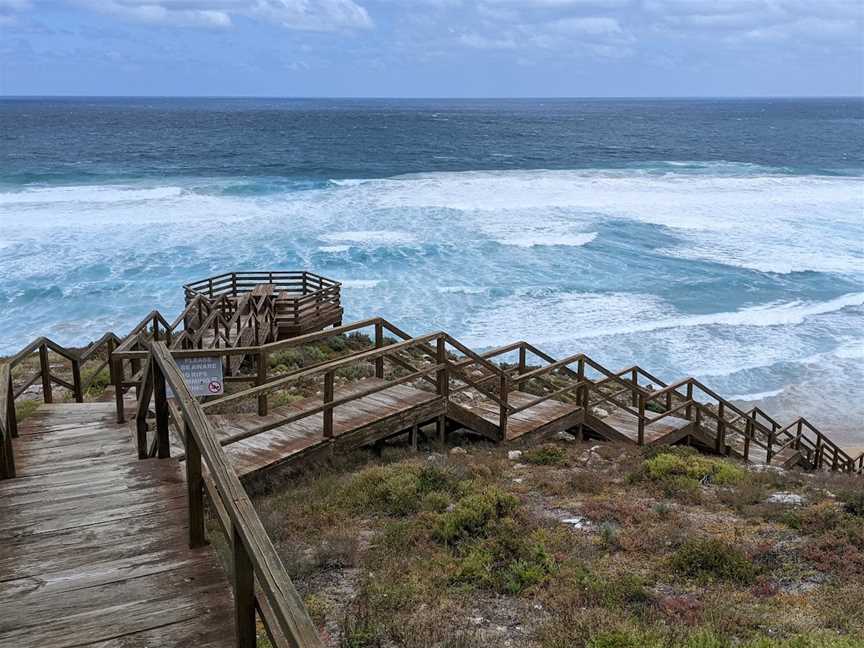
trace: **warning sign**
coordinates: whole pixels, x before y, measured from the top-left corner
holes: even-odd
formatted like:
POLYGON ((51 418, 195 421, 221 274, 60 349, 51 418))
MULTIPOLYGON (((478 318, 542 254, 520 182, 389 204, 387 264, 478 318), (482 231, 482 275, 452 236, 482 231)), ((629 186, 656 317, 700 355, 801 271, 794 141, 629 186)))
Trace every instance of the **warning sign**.
POLYGON ((177 358, 177 363, 193 396, 215 396, 224 394, 224 385, 222 361, 220 357, 203 357, 201 358, 177 358))

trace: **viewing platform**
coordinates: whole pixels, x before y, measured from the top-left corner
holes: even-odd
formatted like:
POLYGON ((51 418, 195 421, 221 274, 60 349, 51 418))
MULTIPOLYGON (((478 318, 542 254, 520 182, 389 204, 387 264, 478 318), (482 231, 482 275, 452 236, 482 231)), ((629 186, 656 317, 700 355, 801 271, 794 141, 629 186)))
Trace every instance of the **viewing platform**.
POLYGON ((258 316, 268 314, 275 327, 276 339, 284 339, 320 330, 329 326, 338 326, 342 323, 343 310, 340 300, 341 283, 314 273, 305 271, 295 271, 231 272, 191 282, 183 286, 187 306, 199 297, 209 300, 211 307, 218 303, 225 304, 231 312, 242 308, 245 301, 255 300, 258 316))

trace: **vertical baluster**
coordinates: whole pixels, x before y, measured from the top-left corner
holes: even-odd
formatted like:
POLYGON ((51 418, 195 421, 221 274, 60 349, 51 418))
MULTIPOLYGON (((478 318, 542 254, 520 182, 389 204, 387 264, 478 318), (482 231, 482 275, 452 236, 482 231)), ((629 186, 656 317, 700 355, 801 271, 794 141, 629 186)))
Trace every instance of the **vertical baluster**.
POLYGON ((640 447, 644 445, 645 422, 645 396, 640 392, 638 395, 638 420, 637 443, 640 447))
POLYGON ((201 458, 200 449, 188 424, 184 421, 183 428, 186 450, 186 457, 187 495, 189 515, 189 539, 190 547, 194 549, 206 545, 204 514, 203 485, 201 458))
POLYGON ((685 410, 685 418, 688 420, 692 420, 692 415, 693 387, 693 383, 688 381, 686 389, 686 396, 688 403, 685 410))
MULTIPOLYGON (((374 329, 374 334, 375 338, 374 340, 375 348, 378 349, 382 348, 384 343, 383 336, 383 323, 379 320, 375 322, 374 329)), ((378 379, 384 379, 384 360, 383 356, 375 358, 375 377, 378 379)))
MULTIPOLYGON (((260 386, 264 384, 267 378, 268 358, 268 354, 264 351, 259 351, 257 358, 257 370, 256 385, 260 386)), ((258 416, 266 416, 268 413, 268 403, 269 393, 261 393, 258 397, 258 416)))
POLYGON ((153 375, 154 403, 155 408, 156 428, 158 455, 160 459, 170 457, 169 424, 169 413, 167 400, 166 383, 164 375, 161 368, 157 362, 151 360, 153 375))
MULTIPOLYGON (((518 375, 522 375, 526 372, 527 364, 527 353, 526 348, 524 344, 520 344, 518 352, 518 375)), ((517 390, 521 390, 523 388, 523 384, 521 381, 517 381, 516 388, 517 390)), ((577 401, 579 395, 577 390, 577 401)))
POLYGON ((506 439, 508 419, 509 414, 508 409, 508 393, 509 391, 508 378, 506 374, 502 372, 500 376, 499 391, 500 404, 499 405, 499 437, 502 441, 506 439))
POLYGON ((255 609, 254 592, 254 573, 252 564, 240 535, 232 525, 233 581, 235 608, 236 648, 255 648, 256 644, 255 609))
POLYGON ((719 454, 725 454, 725 405, 724 401, 719 401, 718 406, 718 413, 715 446, 715 451, 719 454))
POLYGON ((81 376, 80 361, 77 357, 71 360, 74 399, 78 403, 83 403, 83 390, 81 376))
MULTIPOLYGON (((334 391, 334 371, 330 370, 324 374, 324 380, 323 401, 325 405, 333 401, 334 391)), ((323 411, 323 431, 325 439, 333 437, 333 408, 329 407, 323 411)))
MULTIPOLYGON (((447 367, 446 340, 444 336, 439 335, 436 341, 436 363, 439 367, 436 376, 436 386, 437 394, 443 399, 445 406, 449 398, 449 373, 447 367)), ((443 443, 446 439, 446 416, 441 414, 436 421, 436 430, 439 440, 443 443)))
POLYGON ((39 346, 39 353, 41 378, 43 393, 43 401, 49 404, 53 402, 53 397, 50 370, 50 363, 49 363, 47 346, 44 343, 39 346))

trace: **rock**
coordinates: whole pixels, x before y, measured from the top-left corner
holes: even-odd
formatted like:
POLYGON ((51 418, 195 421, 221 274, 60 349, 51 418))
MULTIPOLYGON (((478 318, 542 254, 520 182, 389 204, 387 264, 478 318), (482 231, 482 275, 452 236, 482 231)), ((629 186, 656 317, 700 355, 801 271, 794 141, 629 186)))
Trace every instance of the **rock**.
POLYGON ((527 465, 522 463, 517 463, 513 465, 513 468, 518 469, 522 469, 527 467, 527 465))
POLYGON ((565 431, 560 431, 555 435, 555 439, 566 442, 575 442, 576 440, 575 436, 565 431))
POLYGON ((469 453, 463 448, 458 446, 451 449, 450 452, 451 455, 466 455, 469 453))
POLYGON ((522 457, 522 451, 516 450, 511 450, 513 451, 508 451, 508 459, 512 461, 516 461, 522 457))
POLYGON ((770 495, 765 501, 769 503, 787 504, 795 506, 799 506, 804 504, 805 500, 802 496, 794 493, 784 492, 777 492, 770 495))
POLYGON ((592 411, 593 415, 599 418, 605 418, 610 415, 609 411, 603 408, 595 407, 592 411))
POLYGON ((561 520, 562 523, 572 526, 575 529, 587 529, 592 525, 590 521, 586 518, 582 516, 574 516, 576 517, 566 518, 561 520))
POLYGON ((433 462, 436 461, 443 459, 443 455, 439 453, 434 452, 427 456, 427 461, 433 462))
POLYGON ((523 483, 524 479, 525 478, 515 478, 511 481, 514 483, 519 484, 523 483))

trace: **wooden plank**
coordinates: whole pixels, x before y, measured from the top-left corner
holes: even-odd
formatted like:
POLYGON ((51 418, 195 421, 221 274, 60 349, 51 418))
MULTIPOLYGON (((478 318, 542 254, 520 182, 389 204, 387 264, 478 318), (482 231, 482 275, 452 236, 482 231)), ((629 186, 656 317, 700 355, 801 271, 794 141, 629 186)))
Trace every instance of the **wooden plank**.
POLYGON ((47 405, 27 423, 28 433, 15 440, 26 472, 22 478, 0 482, 0 645, 28 647, 105 646, 199 645, 224 648, 232 645, 231 600, 229 584, 212 548, 189 549, 185 482, 175 461, 138 461, 130 429, 113 422, 114 404, 77 404, 47 405))

